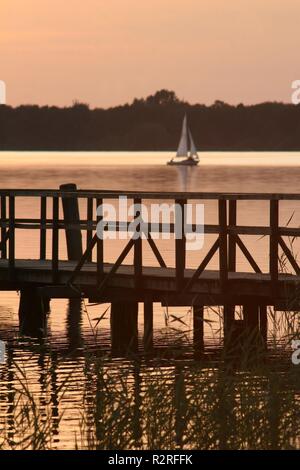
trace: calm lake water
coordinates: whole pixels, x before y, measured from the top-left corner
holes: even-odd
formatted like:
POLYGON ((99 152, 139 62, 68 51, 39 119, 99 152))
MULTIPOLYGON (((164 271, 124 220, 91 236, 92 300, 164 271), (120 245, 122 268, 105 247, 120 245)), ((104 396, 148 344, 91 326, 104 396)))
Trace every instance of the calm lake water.
MULTIPOLYGON (((195 168, 183 168, 169 167, 164 164, 173 155, 164 152, 158 153, 145 152, 129 153, 43 153, 37 152, 27 153, 2 152, 0 156, 0 188, 47 188, 56 189, 60 184, 73 182, 81 189, 107 189, 145 191, 246 192, 300 192, 300 153, 201 153, 201 164, 195 168)), ((97 327, 97 335, 92 327, 106 310, 108 305, 93 305, 57 300, 52 300, 48 328, 48 334, 43 351, 34 352, 35 341, 20 338, 18 332, 18 294, 13 292, 0 292, 0 339, 6 341, 9 348, 9 356, 4 364, 0 364, 0 426, 13 432, 12 404, 14 397, 12 390, 17 371, 13 361, 26 371, 28 384, 33 393, 42 400, 49 395, 52 399, 51 411, 53 420, 57 419, 58 408, 65 410, 62 418, 55 428, 54 448, 74 448, 74 437, 78 430, 78 419, 84 390, 89 379, 84 372, 85 364, 81 352, 86 349, 106 355, 106 364, 110 367, 121 367, 129 363, 121 358, 110 358, 110 335, 109 312, 105 313, 97 327), (54 391, 72 373, 72 387, 57 404, 54 391), (58 364, 49 387, 43 381, 46 365, 50 362, 53 368, 53 356, 58 364)), ((186 345, 186 358, 190 353, 189 343, 192 318, 189 308, 174 308, 167 312, 163 307, 155 303, 154 316, 154 346, 163 350, 177 350, 186 345), (180 317, 181 322, 174 322, 172 315, 180 317)), ((262 202, 240 202, 237 223, 259 225, 268 224, 267 204, 262 202)), ((17 235, 17 256, 24 258, 38 257, 35 234, 23 232, 17 235)), ((212 311, 206 311, 206 318, 210 321, 205 326, 207 352, 221 339, 219 316, 212 311)), ((268 262, 268 241, 257 236, 243 238, 251 250, 255 252, 257 262, 265 269, 268 262)), ((292 215, 291 226, 300 226, 300 203, 297 207, 289 201, 281 205, 280 220, 284 226, 292 215)), ((17 216, 33 216, 37 214, 37 208, 32 200, 26 199, 18 201, 17 216)), ((188 261, 189 266, 197 266, 213 239, 207 235, 202 253, 189 253, 188 261)), ((216 223, 216 204, 205 202, 205 222, 216 223)), ((173 265, 173 246, 170 241, 162 241, 161 246, 167 263, 173 265)), ((106 261, 116 259, 121 246, 112 242, 105 254, 106 261)), ((139 318, 139 328, 142 351, 143 319, 141 306, 139 318)), ((245 259, 238 257, 238 268, 249 270, 245 259)), ((151 265, 151 257, 148 251, 145 260, 151 265)), ((217 260, 213 260, 211 267, 216 266, 217 260)))

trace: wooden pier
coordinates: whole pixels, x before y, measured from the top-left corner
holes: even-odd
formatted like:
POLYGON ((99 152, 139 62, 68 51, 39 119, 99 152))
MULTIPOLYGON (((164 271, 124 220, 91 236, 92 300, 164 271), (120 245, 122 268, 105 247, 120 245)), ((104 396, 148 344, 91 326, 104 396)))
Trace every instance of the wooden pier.
MULTIPOLYGON (((77 190, 75 185, 62 185, 59 190, 0 190, 1 230, 0 291, 17 290, 21 292, 19 313, 21 330, 24 334, 35 335, 44 334, 50 299, 55 298, 88 298, 91 302, 111 303, 112 344, 116 350, 137 343, 137 326, 138 302, 144 302, 144 341, 147 351, 153 347, 153 302, 159 302, 163 305, 193 307, 195 344, 203 350, 203 306, 222 306, 224 314, 224 337, 234 329, 257 329, 265 343, 267 332, 267 305, 279 310, 295 310, 299 308, 300 267, 284 238, 300 236, 300 228, 281 227, 279 223, 279 207, 282 200, 294 201, 299 204, 300 194, 173 193, 77 190), (186 240, 184 236, 174 240, 175 266, 167 266, 164 256, 151 236, 144 240, 132 237, 126 241, 126 246, 114 262, 104 263, 104 249, 105 241, 96 235, 96 226, 103 216, 96 213, 96 208, 106 201, 116 200, 121 196, 125 196, 137 206, 135 217, 140 216, 140 205, 144 202, 166 202, 175 203, 184 208, 188 201, 216 201, 218 224, 204 224, 204 234, 215 234, 216 239, 206 253, 202 253, 200 265, 195 269, 186 266, 186 240), (266 201, 269 206, 269 222, 268 226, 237 225, 237 215, 240 201, 266 201), (15 235, 17 230, 39 230, 39 259, 18 259, 15 254, 18 248, 15 235), (252 254, 239 235, 265 236, 268 240, 268 252, 269 264, 267 272, 263 272, 252 254), (30 197, 39 207, 39 217, 33 218, 16 217, 19 200, 30 197), (157 266, 146 266, 143 260, 143 243, 148 243, 157 261, 157 266), (236 263, 237 249, 243 254, 253 272, 238 272, 236 263), (280 272, 279 256, 281 251, 286 257, 294 273, 288 274, 280 272), (67 259, 60 259, 59 255, 62 238, 66 239, 67 259), (207 269, 208 264, 216 253, 219 259, 219 269, 207 269), (234 312, 237 305, 243 306, 243 320, 236 320, 234 312), (134 254, 132 265, 125 265, 123 261, 131 250, 134 254), (86 213, 84 219, 80 215, 83 203, 86 213), (49 231, 51 235, 51 247, 47 245, 49 231), (87 242, 83 248, 83 238, 87 242)), ((184 224, 184 211, 176 215, 181 220, 174 220, 168 227, 163 223, 159 223, 159 231, 174 233, 176 224, 184 224)), ((116 231, 128 230, 129 222, 117 221, 116 231)), ((190 229, 195 230, 195 225, 191 224, 190 229)))

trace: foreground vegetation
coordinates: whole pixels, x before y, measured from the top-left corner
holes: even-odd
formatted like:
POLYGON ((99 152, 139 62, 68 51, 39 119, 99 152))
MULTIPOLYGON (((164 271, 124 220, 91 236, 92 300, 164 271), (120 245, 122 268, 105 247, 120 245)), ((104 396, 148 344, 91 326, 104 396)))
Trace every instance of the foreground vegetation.
POLYGON ((9 360, 9 370, 14 372, 13 382, 8 384, 7 418, 1 422, 0 445, 1 449, 50 449, 61 448, 59 436, 66 423, 64 415, 70 411, 68 397, 77 393, 78 403, 76 407, 71 401, 72 413, 76 415, 76 423, 68 431, 67 442, 63 443, 63 447, 82 449, 174 449, 178 448, 199 449, 291 449, 299 447, 300 427, 300 376, 298 368, 291 363, 290 357, 280 356, 268 358, 263 350, 257 346, 251 352, 247 345, 234 359, 230 351, 230 359, 221 354, 217 363, 207 357, 197 360, 149 360, 134 358, 121 365, 112 363, 94 353, 86 352, 76 368, 72 368, 61 382, 57 383, 57 372, 60 367, 60 359, 50 352, 46 353, 44 358, 41 391, 37 391, 28 378, 29 370, 17 361, 9 360), (83 384, 75 382, 80 372, 85 378, 83 384))

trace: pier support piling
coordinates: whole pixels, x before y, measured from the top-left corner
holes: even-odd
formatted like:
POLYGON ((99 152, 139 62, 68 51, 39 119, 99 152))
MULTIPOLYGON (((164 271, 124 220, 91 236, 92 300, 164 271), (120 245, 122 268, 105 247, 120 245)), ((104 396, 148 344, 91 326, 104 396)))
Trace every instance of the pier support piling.
POLYGON ((44 299, 38 292, 35 288, 26 288, 21 290, 20 294, 19 313, 19 328, 22 335, 38 338, 45 336, 47 328, 47 319, 46 315, 47 303, 45 305, 44 299))
POLYGON ((125 354, 137 352, 138 348, 138 302, 120 302, 116 301, 111 303, 111 336, 112 352, 115 354, 125 354))

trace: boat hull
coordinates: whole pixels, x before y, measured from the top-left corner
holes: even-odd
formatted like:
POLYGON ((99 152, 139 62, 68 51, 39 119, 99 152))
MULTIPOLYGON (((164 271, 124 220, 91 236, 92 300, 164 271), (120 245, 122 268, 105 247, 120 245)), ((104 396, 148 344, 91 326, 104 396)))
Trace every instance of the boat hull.
POLYGON ((197 166, 199 162, 200 161, 189 159, 185 159, 187 160, 179 161, 179 162, 172 160, 167 162, 167 165, 174 166, 197 166))

